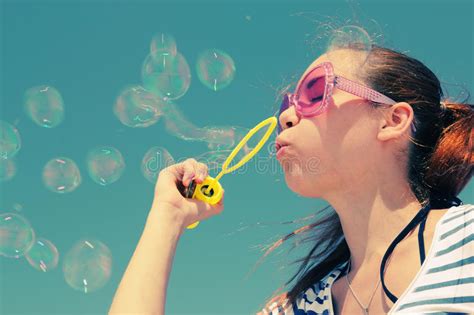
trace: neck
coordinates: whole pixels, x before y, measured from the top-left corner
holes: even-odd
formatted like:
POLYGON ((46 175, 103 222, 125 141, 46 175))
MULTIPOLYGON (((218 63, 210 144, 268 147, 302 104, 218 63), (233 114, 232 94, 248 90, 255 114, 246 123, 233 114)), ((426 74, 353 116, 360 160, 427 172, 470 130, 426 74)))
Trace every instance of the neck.
MULTIPOLYGON (((330 203, 337 213, 340 219, 345 238, 351 253, 351 270, 356 271, 363 265, 369 266, 380 265, 383 256, 389 245, 418 212, 422 207, 411 191, 406 181, 401 178, 397 180, 392 177, 383 177, 392 179, 388 184, 386 180, 376 181, 367 177, 361 177, 355 182, 351 182, 347 189, 334 192, 324 198, 330 203)), ((402 243, 416 236, 417 227, 406 236, 402 243)))

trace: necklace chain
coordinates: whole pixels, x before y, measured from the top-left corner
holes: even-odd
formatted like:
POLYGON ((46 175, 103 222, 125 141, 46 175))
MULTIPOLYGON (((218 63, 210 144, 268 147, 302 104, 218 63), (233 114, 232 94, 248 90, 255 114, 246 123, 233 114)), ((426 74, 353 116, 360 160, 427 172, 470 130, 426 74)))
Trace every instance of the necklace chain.
POLYGON ((372 300, 375 294, 380 283, 380 278, 375 289, 371 297, 367 306, 368 307, 364 307, 360 301, 357 297, 352 288, 350 285, 348 277, 348 272, 350 267, 351 261, 349 257, 349 262, 347 270, 345 277, 347 281, 348 286, 356 300, 363 310, 365 315, 368 315, 369 307, 372 300))

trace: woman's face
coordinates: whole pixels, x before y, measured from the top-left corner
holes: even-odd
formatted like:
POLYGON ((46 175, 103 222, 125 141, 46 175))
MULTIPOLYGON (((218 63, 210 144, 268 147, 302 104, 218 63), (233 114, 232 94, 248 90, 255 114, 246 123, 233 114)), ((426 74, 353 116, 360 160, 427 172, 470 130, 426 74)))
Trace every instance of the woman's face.
MULTIPOLYGON (((294 192, 302 196, 318 198, 324 196, 325 192, 351 186, 352 180, 361 176, 369 169, 375 158, 376 149, 374 144, 378 126, 378 121, 369 113, 371 109, 369 104, 364 100, 356 96, 335 88, 326 112, 317 116, 307 118, 298 116, 293 105, 280 115, 279 121, 283 129, 278 138, 280 141, 288 144, 283 153, 278 159, 284 171, 287 184, 294 192)), ((326 54, 319 57, 309 66, 301 78, 318 64, 329 61, 333 64, 334 73, 364 84, 353 75, 357 54, 348 50, 339 50, 331 53, 330 60, 326 54)))

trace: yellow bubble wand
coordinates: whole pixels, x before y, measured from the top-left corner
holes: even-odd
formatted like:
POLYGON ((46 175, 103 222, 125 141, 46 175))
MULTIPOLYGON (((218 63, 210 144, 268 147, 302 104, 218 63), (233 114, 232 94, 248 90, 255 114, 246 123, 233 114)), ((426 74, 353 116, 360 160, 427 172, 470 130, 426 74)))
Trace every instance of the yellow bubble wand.
MULTIPOLYGON (((261 122, 249 131, 245 137, 240 141, 227 158, 223 164, 221 172, 214 178, 208 175, 201 184, 196 184, 193 180, 191 183, 185 190, 185 196, 188 198, 194 198, 213 205, 217 203, 222 199, 223 191, 221 184, 218 181, 222 176, 239 168, 250 160, 264 145, 277 125, 277 117, 270 117, 261 122), (255 133, 266 125, 270 125, 262 138, 256 146, 243 158, 235 165, 230 168, 227 168, 230 163, 241 149, 255 133)), ((187 227, 187 229, 193 229, 200 223, 197 221, 187 227)))

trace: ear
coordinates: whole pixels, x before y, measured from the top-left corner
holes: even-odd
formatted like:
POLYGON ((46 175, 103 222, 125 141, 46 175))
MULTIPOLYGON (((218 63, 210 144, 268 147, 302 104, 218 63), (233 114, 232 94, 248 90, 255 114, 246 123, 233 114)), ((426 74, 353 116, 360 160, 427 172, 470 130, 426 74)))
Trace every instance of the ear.
POLYGON ((379 132, 377 136, 378 140, 384 141, 392 139, 396 139, 402 136, 410 131, 410 126, 412 122, 414 117, 414 113, 412 108, 409 103, 403 102, 399 102, 387 108, 385 113, 381 119, 379 132))

